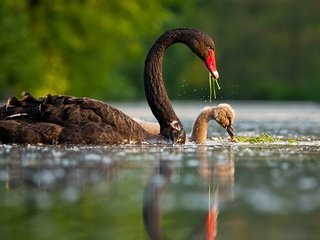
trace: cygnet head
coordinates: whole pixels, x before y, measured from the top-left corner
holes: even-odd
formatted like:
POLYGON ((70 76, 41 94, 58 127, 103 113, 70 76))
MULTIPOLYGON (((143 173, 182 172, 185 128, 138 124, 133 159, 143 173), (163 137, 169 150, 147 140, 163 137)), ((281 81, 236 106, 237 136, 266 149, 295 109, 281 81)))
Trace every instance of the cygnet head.
POLYGON ((233 128, 233 124, 235 117, 235 111, 229 104, 223 103, 215 107, 214 109, 212 118, 222 127, 226 129, 226 130, 232 139, 234 137, 233 128))

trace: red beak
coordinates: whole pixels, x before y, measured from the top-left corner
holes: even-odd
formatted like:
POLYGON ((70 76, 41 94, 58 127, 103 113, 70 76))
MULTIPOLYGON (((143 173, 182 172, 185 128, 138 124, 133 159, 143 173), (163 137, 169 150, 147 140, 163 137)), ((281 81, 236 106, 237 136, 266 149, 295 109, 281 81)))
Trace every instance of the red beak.
POLYGON ((211 48, 209 51, 209 55, 206 60, 206 65, 208 69, 214 78, 217 79, 219 78, 219 74, 217 70, 216 64, 215 55, 214 51, 211 48))

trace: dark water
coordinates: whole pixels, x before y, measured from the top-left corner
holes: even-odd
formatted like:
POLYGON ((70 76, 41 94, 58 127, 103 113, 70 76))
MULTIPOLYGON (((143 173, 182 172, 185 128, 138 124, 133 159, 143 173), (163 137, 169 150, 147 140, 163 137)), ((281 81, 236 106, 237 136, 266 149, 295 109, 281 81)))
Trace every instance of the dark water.
MULTIPOLYGON (((40 146, 0 145, 0 239, 156 239, 319 239, 320 233, 319 223, 320 215, 320 142, 319 105, 307 104, 299 108, 300 116, 290 119, 296 114, 295 109, 288 105, 272 117, 272 112, 276 112, 279 106, 269 105, 263 108, 266 115, 262 117, 257 106, 239 104, 235 106, 238 117, 235 125, 237 133, 241 135, 256 135, 264 132, 284 139, 273 144, 244 144, 229 142, 225 133, 214 124, 210 125, 209 140, 206 145, 199 146, 189 143, 182 146, 109 146, 103 147, 81 146, 40 146), (287 142, 286 138, 296 138, 296 142, 287 142)), ((187 130, 191 129, 192 117, 186 115, 184 121, 187 130)))

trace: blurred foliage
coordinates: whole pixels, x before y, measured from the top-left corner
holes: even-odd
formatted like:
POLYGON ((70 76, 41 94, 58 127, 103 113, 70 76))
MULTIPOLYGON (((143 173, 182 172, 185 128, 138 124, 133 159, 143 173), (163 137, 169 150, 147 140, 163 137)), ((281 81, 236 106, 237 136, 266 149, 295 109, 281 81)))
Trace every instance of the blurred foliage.
MULTIPOLYGON (((221 79, 220 84, 222 88, 218 93, 219 98, 236 99, 319 100, 320 78, 320 26, 319 1, 273 0, 266 1, 246 0, 170 0, 156 1, 138 0, 108 1, 72 0, 68 1, 58 0, 45 1, 37 0, 2 0, 0 4, 0 93, 2 99, 26 89, 37 96, 53 93, 88 96, 104 99, 117 100, 144 99, 144 94, 142 80, 144 59, 153 41, 166 30, 178 27, 194 27, 204 30, 214 37, 217 48, 217 59, 221 79)), ((187 48, 178 46, 169 49, 165 58, 164 75, 170 98, 209 100, 208 74, 204 66, 187 48)))

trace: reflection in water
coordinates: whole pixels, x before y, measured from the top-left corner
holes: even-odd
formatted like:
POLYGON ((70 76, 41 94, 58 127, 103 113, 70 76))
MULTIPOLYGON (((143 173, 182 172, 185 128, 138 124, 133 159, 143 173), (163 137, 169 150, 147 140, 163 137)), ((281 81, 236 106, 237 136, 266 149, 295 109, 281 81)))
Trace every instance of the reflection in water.
POLYGON ((109 181, 117 177, 117 172, 121 169, 121 165, 116 162, 110 162, 110 164, 106 164, 102 161, 82 163, 79 161, 78 165, 67 166, 60 163, 52 164, 41 164, 41 162, 34 162, 27 166, 21 165, 22 161, 18 162, 13 161, 6 164, 6 187, 8 190, 12 188, 30 188, 30 187, 47 190, 68 187, 70 186, 76 188, 95 186, 97 184, 104 181, 109 181))
MULTIPOLYGON (((233 199, 234 173, 234 155, 231 147, 216 161, 211 161, 211 166, 209 163, 207 146, 199 146, 198 150, 199 162, 199 167, 198 171, 202 181, 204 190, 208 191, 208 208, 206 216, 202 219, 202 227, 190 230, 187 239, 199 239, 214 240, 217 234, 218 216, 219 211, 218 206, 219 198, 233 199), (220 196, 220 192, 222 192, 222 196, 220 196)), ((160 160, 159 165, 155 170, 149 181, 144 189, 143 196, 143 219, 146 231, 150 239, 155 240, 160 240, 164 238, 164 235, 161 222, 161 203, 160 199, 161 195, 166 189, 170 183, 173 170, 172 161, 166 160, 160 160)), ((165 238, 171 238, 169 236, 165 238)))
POLYGON ((92 239, 132 239, 224 239, 318 239, 319 233, 318 222, 320 210, 320 150, 319 146, 295 144, 271 146, 231 144, 221 145, 149 146, 110 146, 106 147, 74 146, 59 147, 41 146, 13 146, 1 145, 0 150, 0 239, 22 239, 26 240, 55 239, 75 239, 79 240, 92 239))
POLYGON ((158 240, 163 239, 163 235, 161 227, 161 212, 159 204, 160 196, 161 192, 164 190, 170 179, 171 173, 170 161, 166 160, 159 160, 159 167, 157 171, 153 175, 150 179, 144 190, 143 195, 143 219, 145 228, 151 240, 158 240))

